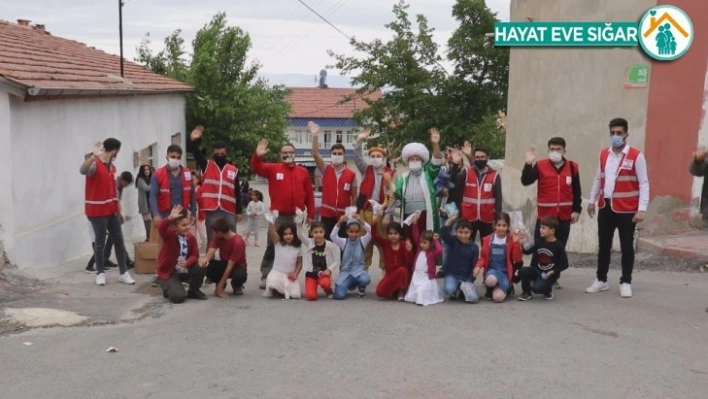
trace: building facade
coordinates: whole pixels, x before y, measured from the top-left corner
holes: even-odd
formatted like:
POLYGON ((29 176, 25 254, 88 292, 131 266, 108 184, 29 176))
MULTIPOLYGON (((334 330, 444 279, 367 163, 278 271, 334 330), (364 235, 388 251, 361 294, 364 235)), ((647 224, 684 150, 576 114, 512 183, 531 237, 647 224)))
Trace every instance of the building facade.
MULTIPOLYGON (((694 179, 688 172, 691 155, 698 145, 708 144, 708 126, 705 122, 705 115, 708 110, 708 24, 704 23, 708 15, 708 2, 688 0, 641 0, 629 2, 602 0, 589 2, 582 0, 511 0, 511 21, 636 21, 650 8, 660 4, 671 4, 684 10, 693 21, 694 35, 692 46, 682 58, 669 62, 652 61, 638 48, 511 48, 504 183, 504 197, 509 209, 522 210, 528 226, 535 217, 535 186, 521 187, 520 173, 525 161, 525 152, 530 145, 537 146, 540 156, 544 156, 547 140, 554 136, 563 136, 568 143, 567 156, 579 163, 585 209, 599 161, 598 154, 609 142, 608 123, 612 118, 623 117, 629 121, 629 144, 643 151, 647 159, 652 199, 647 220, 639 228, 644 230, 640 234, 666 233, 687 227, 687 221, 697 210, 701 179, 694 179), (632 70, 647 70, 648 81, 639 84, 631 78, 632 70)), ((595 252, 597 248, 597 222, 584 213, 579 223, 573 226, 568 246, 571 251, 595 252)))
MULTIPOLYGON (((123 143, 116 162, 117 172, 129 171, 135 175, 140 162, 146 162, 156 167, 164 165, 166 148, 173 143, 185 145, 185 92, 193 90, 189 86, 153 73, 138 65, 126 62, 124 77, 120 76, 120 58, 69 40, 55 37, 43 30, 24 21, 17 24, 0 20, 0 158, 5 163, 0 173, 0 240, 7 253, 8 260, 22 268, 31 268, 52 266, 89 254, 91 250, 89 223, 84 213, 84 177, 79 174, 79 166, 91 153, 93 143, 112 136, 123 143)), ((137 209, 138 193, 133 184, 123 191, 122 202, 124 215, 132 219, 124 225, 125 244, 130 247, 132 239, 145 236, 144 227, 137 209)))
MULTIPOLYGON (((330 88, 321 83, 319 87, 305 88, 289 88, 287 99, 291 106, 291 110, 288 121, 287 136, 296 149, 296 162, 310 170, 318 188, 316 167, 312 154, 312 138, 307 125, 310 120, 320 125, 319 138, 319 145, 320 153, 325 160, 329 162, 330 150, 331 146, 337 143, 344 145, 346 158, 349 166, 353 167, 354 147, 360 129, 354 118, 354 113, 366 108, 367 104, 362 97, 356 94, 355 89, 347 88, 330 88)), ((381 97, 381 93, 377 92, 364 97, 370 100, 376 100, 381 97)))

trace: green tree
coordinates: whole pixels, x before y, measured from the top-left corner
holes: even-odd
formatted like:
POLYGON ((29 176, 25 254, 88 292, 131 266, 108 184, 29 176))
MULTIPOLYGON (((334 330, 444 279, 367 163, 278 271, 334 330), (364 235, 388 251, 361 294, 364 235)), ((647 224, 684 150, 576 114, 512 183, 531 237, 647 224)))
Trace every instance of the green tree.
POLYGON ((250 36, 238 27, 228 26, 225 13, 217 13, 211 21, 198 31, 192 43, 192 56, 187 60, 180 29, 164 40, 165 47, 155 55, 151 52, 149 35, 138 48, 136 61, 150 68, 154 71, 193 85, 195 91, 187 95, 186 119, 188 126, 205 125, 204 145, 209 146, 214 140, 224 140, 229 147, 229 159, 245 171, 249 170, 249 159, 259 139, 269 139, 274 147, 284 143, 289 105, 285 100, 286 90, 283 86, 269 86, 267 82, 257 76, 260 65, 247 62, 247 53, 251 46, 250 36))
POLYGON ((415 28, 409 18, 407 2, 401 0, 393 7, 394 21, 385 26, 394 33, 390 41, 375 40, 369 43, 352 39, 351 46, 360 56, 329 53, 337 60, 333 67, 353 76, 352 83, 358 86, 356 97, 378 90, 384 90, 385 96, 354 116, 361 125, 372 130, 378 144, 387 144, 398 150, 405 143, 413 141, 427 142, 427 130, 435 125, 443 132, 443 145, 461 144, 465 140, 488 147, 494 157, 503 156, 504 131, 496 128, 496 111, 506 109, 508 70, 508 49, 494 48, 485 34, 493 31, 495 17, 481 0, 459 0, 453 8, 453 16, 459 21, 459 26, 449 41, 447 59, 455 67, 450 73, 441 66, 440 50, 433 40, 433 30, 423 15, 417 15, 415 28))

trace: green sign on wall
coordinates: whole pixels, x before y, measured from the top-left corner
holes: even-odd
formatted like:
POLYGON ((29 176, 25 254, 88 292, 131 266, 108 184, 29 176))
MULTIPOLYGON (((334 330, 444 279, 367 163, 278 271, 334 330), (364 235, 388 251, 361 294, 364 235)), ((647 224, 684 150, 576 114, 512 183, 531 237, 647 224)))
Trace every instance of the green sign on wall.
POLYGON ((625 88, 643 88, 647 87, 648 83, 649 75, 649 65, 636 65, 627 68, 626 71, 625 88))

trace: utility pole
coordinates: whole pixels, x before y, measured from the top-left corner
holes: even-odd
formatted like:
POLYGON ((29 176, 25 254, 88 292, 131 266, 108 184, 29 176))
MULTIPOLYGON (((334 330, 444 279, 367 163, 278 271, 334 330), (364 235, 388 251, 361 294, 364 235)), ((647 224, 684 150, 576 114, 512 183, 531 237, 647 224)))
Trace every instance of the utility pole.
POLYGON ((123 46, 123 31, 122 16, 123 0, 118 0, 119 12, 119 27, 120 49, 120 76, 124 78, 124 69, 123 46))

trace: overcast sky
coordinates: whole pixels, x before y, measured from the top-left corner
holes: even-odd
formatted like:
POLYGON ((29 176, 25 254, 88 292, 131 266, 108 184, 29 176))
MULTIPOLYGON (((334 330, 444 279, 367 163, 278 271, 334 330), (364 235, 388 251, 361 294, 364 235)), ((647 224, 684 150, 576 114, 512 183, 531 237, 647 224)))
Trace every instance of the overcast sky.
MULTIPOLYGON (((163 38, 177 29, 182 29, 184 38, 190 45, 196 31, 209 21, 214 14, 220 11, 225 11, 230 24, 239 26, 250 34, 253 44, 249 58, 257 60, 263 65, 261 71, 270 74, 299 73, 314 75, 333 60, 325 53, 329 48, 337 53, 351 53, 347 39, 320 19, 296 0, 124 0, 123 19, 125 59, 133 61, 136 46, 149 31, 155 49, 161 48, 163 38)), ((0 18, 7 20, 28 19, 35 23, 44 24, 52 34, 79 41, 111 53, 119 54, 117 0, 32 0, 28 1, 5 1, 1 9, 0 18)), ((391 8, 398 0, 303 0, 347 34, 367 41, 378 37, 387 38, 389 32, 382 26, 392 20, 391 8)), ((436 40, 443 46, 457 25, 450 13, 456 0, 409 0, 411 14, 423 13, 427 17, 431 26, 436 28, 436 40)), ((503 20, 509 20, 509 0, 486 0, 488 6, 503 20)))

